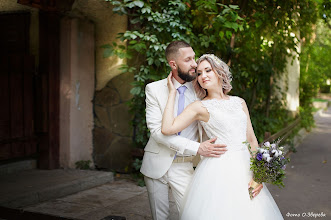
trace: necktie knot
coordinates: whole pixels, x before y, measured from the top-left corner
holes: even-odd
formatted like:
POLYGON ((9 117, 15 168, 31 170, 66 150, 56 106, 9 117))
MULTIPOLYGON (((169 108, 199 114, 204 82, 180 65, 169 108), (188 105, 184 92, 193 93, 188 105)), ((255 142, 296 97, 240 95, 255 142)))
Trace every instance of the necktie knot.
POLYGON ((184 93, 187 88, 185 85, 180 87, 176 90, 178 90, 179 94, 184 94, 184 93))

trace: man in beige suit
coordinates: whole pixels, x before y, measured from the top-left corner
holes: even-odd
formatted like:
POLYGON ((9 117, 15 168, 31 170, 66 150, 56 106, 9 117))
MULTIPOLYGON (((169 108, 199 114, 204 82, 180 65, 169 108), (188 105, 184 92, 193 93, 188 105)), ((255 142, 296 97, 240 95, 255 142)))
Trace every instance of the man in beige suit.
MULTIPOLYGON (((148 192, 153 219, 162 220, 169 218, 169 208, 168 193, 170 187, 179 211, 180 204, 193 173, 193 157, 198 154, 207 157, 218 157, 226 151, 226 146, 212 143, 217 139, 215 138, 199 143, 198 141, 202 139, 202 132, 201 127, 196 121, 176 135, 165 136, 161 133, 162 115, 168 99, 168 94, 167 79, 163 79, 146 85, 146 121, 151 134, 150 138, 144 150, 145 150, 142 166, 140 172, 144 174, 144 178, 148 192)), ((196 74, 195 70, 197 66, 195 59, 195 54, 191 46, 187 43, 183 41, 174 41, 169 44, 166 49, 166 58, 172 70, 173 78, 173 82, 178 91, 176 97, 175 111, 177 116, 189 104, 197 100, 197 98, 191 81, 196 78, 196 74)))

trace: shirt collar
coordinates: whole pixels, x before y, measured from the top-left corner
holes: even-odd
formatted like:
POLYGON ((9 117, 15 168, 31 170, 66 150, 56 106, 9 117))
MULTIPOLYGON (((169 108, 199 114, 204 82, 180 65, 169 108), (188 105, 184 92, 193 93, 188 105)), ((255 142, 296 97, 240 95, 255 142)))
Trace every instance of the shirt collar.
POLYGON ((181 84, 173 77, 172 76, 172 81, 173 83, 175 88, 177 89, 181 86, 185 85, 186 86, 188 90, 194 91, 194 90, 192 82, 187 82, 183 84, 181 84))

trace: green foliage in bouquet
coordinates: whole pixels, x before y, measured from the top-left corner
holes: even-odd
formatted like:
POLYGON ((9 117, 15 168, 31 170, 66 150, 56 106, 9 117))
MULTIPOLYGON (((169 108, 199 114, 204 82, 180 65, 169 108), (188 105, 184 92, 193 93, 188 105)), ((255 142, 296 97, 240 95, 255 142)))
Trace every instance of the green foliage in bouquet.
POLYGON ((288 164, 290 160, 289 158, 285 158, 283 154, 283 147, 278 147, 279 141, 271 144, 269 142, 265 142, 256 152, 252 152, 250 144, 249 149, 251 156, 251 164, 250 168, 253 173, 253 178, 255 182, 260 183, 264 182, 265 183, 270 183, 276 185, 280 187, 284 187, 283 181, 285 177, 285 172, 286 164, 288 164))

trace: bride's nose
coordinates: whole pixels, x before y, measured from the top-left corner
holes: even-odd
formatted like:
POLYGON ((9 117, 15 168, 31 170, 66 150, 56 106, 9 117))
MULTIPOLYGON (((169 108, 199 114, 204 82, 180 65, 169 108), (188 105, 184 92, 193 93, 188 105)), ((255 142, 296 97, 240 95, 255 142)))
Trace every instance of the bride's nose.
POLYGON ((206 73, 205 72, 204 70, 201 74, 201 76, 203 79, 207 77, 206 73))

